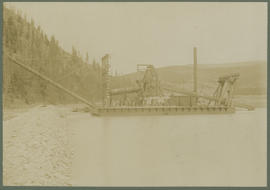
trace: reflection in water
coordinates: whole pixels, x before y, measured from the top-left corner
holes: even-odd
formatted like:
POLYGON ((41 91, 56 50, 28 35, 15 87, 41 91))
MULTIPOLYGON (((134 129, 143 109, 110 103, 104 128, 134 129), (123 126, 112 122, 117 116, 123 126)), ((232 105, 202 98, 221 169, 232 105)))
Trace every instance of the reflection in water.
POLYGON ((76 156, 73 163, 73 184, 85 186, 178 186, 199 186, 210 185, 221 186, 236 185, 241 186, 258 185, 262 186, 266 184, 266 109, 258 109, 252 112, 243 111, 228 115, 194 115, 127 117, 92 117, 88 115, 83 115, 76 119, 76 130, 74 136, 75 152, 76 156))
POLYGON ((102 123, 101 127, 102 133, 101 137, 99 140, 101 152, 100 159, 102 163, 101 165, 103 181, 104 184, 110 184, 110 174, 109 176, 110 170, 110 166, 109 162, 110 154, 110 143, 111 139, 110 134, 110 122, 108 118, 106 118, 102 120, 101 119, 102 123))

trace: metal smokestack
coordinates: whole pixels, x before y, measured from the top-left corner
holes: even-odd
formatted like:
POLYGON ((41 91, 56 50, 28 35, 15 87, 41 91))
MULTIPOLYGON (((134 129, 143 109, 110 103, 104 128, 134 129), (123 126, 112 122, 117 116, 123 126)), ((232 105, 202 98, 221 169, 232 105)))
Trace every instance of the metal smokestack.
POLYGON ((194 57, 193 72, 193 89, 194 93, 197 93, 197 49, 195 46, 193 50, 194 57))

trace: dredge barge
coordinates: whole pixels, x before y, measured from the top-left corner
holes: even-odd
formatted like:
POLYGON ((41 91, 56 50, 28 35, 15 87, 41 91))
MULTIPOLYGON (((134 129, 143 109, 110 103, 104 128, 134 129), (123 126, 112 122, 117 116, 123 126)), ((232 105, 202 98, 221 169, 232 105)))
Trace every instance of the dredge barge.
POLYGON ((140 107, 108 107, 98 108, 98 112, 94 115, 109 116, 119 116, 123 115, 130 116, 134 115, 138 116, 143 115, 174 115, 195 114, 217 114, 232 113, 236 112, 234 107, 216 106, 206 107, 208 106, 197 106, 193 107, 187 106, 188 107, 180 106, 152 106, 150 107, 142 106, 140 107))
POLYGON ((233 97, 234 85, 240 75, 236 73, 220 77, 217 82, 218 84, 213 96, 205 96, 197 94, 197 51, 195 47, 194 50, 193 81, 194 85, 193 93, 173 87, 169 87, 169 85, 162 85, 157 73, 153 65, 147 65, 141 64, 137 65, 137 71, 141 77, 136 82, 137 87, 133 87, 116 89, 110 89, 109 62, 109 55, 105 55, 102 59, 103 91, 103 104, 97 108, 96 115, 104 116, 137 115, 163 115, 198 114, 216 114, 235 113, 235 105, 250 110, 254 109, 250 106, 238 104, 233 104, 233 97))

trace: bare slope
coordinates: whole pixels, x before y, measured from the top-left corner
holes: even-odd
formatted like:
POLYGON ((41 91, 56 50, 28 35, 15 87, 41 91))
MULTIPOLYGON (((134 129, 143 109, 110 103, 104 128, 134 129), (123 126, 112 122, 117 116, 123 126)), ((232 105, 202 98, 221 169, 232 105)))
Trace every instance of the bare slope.
MULTIPOLYGON (((239 95, 253 95, 266 94, 267 82, 267 66, 266 62, 260 61, 251 61, 249 62, 241 62, 222 64, 214 64, 210 65, 204 64, 198 65, 198 78, 199 90, 203 91, 205 89, 212 89, 209 91, 213 91, 217 85, 217 79, 221 76, 226 74, 235 73, 240 73, 240 78, 236 84, 235 93, 239 95)), ((184 88, 188 90, 192 90, 193 73, 193 69, 192 65, 184 65, 180 66, 172 66, 157 68, 160 79, 163 83, 172 83, 177 84, 180 88, 184 88)), ((121 86, 125 86, 136 85, 135 80, 140 77, 138 73, 132 73, 130 74, 114 78, 113 83, 113 88, 117 88, 121 86)))

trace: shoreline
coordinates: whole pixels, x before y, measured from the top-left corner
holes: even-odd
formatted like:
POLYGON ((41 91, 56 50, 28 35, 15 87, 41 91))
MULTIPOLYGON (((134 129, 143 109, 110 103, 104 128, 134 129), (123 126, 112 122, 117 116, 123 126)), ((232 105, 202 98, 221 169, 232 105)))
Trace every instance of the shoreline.
POLYGON ((16 113, 17 115, 3 122, 3 184, 10 186, 19 186, 23 185, 30 186, 71 186, 70 182, 71 176, 71 165, 73 153, 71 142, 70 143, 71 133, 70 126, 66 125, 64 117, 68 110, 58 108, 55 106, 48 106, 44 107, 38 106, 16 113))

